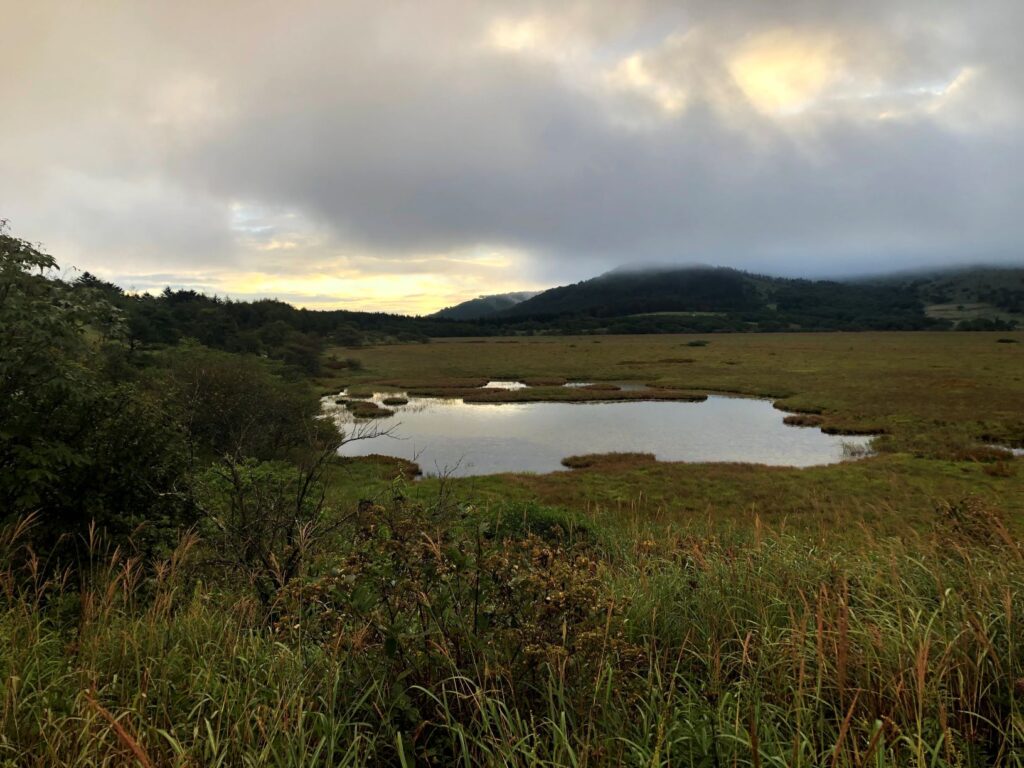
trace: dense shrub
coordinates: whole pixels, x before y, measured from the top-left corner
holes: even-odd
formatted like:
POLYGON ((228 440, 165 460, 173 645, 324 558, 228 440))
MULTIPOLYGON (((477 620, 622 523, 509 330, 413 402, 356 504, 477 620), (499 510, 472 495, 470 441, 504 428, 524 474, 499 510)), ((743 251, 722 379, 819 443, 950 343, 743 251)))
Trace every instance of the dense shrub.
POLYGON ((97 293, 52 279, 53 259, 0 229, 0 326, 3 330, 0 364, 0 514, 13 518, 32 512, 40 517, 36 544, 48 558, 73 552, 82 536, 94 521, 125 538, 139 527, 137 539, 155 546, 169 529, 190 522, 191 503, 181 479, 188 462, 182 433, 164 410, 127 377, 135 373, 119 340, 123 329, 119 313, 97 293))
POLYGON ((278 375, 270 364, 256 357, 236 355, 187 344, 162 354, 161 367, 153 371, 151 381, 183 427, 194 450, 205 457, 244 456, 267 460, 285 456, 295 447, 309 444, 311 433, 332 431, 331 423, 315 419, 319 412, 319 400, 301 382, 293 383, 278 375))
POLYGON ((80 594, 11 567, 16 536, 0 533, 0 637, 0 678, 10 682, 0 704, 0 760, 27 766, 117 764, 141 755, 142 764, 434 765, 1017 765, 1024 738, 1019 712, 1024 673, 1024 564, 1018 544, 985 532, 1000 527, 992 513, 959 502, 940 538, 910 542, 876 541, 849 548, 767 533, 714 536, 691 529, 590 533, 554 510, 506 508, 490 514, 456 503, 412 504, 400 484, 384 503, 367 502, 314 569, 276 594, 276 621, 268 626, 260 604, 224 584, 216 589, 191 582, 206 545, 188 539, 173 557, 147 566, 116 551, 99 558, 80 594), (62 597, 75 595, 72 622, 62 597))

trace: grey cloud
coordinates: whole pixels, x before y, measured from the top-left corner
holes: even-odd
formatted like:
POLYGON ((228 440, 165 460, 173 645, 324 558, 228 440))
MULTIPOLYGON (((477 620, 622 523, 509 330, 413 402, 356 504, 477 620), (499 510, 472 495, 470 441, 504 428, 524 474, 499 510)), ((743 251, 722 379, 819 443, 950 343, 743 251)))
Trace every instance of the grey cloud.
MULTIPOLYGON (((793 274, 836 274, 929 264, 1020 260, 1024 220, 1024 184, 1016 171, 1024 159, 1024 65, 1016 37, 1024 22, 1017 0, 990 0, 969 4, 931 0, 843 2, 694 0, 689 2, 299 4, 131 6, 85 24, 71 52, 82 56, 90 41, 107 46, 94 72, 77 75, 73 114, 55 97, 33 105, 31 89, 0 86, 0 93, 27 102, 19 119, 0 119, 0 144, 21 150, 7 178, 34 179, 51 159, 94 182, 79 189, 32 181, 21 199, 0 174, 0 205, 30 222, 33 236, 77 240, 85 258, 167 260, 176 270, 202 266, 292 272, 344 264, 371 273, 441 271, 454 262, 422 261, 423 255, 491 245, 526 251, 536 280, 574 280, 629 261, 702 261, 793 274), (844 51, 838 95, 795 117, 766 114, 747 101, 728 69, 731 53, 758 35, 779 30, 838 40, 844 51), (686 94, 686 107, 666 116, 644 91, 607 88, 606 73, 633 52, 642 58, 645 73, 686 94), (556 43, 549 52, 494 50, 485 41, 496 20, 546 19, 556 43), (237 202, 273 211, 265 228, 233 229, 227 210, 237 202), (300 216, 300 248, 268 252, 257 247, 294 233, 283 211, 300 216), (941 110, 933 92, 966 71, 973 79, 941 110), (81 123, 32 134, 31 112, 81 123), (183 95, 157 110, 152 100, 180 81, 183 95)), ((55 94, 74 66, 55 49, 49 58, 26 54, 22 61, 55 94)), ((31 29, 72 24, 37 11, 31 29)))

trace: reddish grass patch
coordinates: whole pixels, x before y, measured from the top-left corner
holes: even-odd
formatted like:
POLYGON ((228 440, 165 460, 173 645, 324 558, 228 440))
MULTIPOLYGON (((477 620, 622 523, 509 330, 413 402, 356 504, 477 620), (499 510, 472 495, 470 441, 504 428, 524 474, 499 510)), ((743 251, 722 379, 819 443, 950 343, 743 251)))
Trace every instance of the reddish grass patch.
POLYGON ((813 414, 803 414, 799 413, 786 416, 783 421, 786 425, 804 427, 820 427, 824 421, 821 416, 813 414))
POLYGON ((525 377, 518 380, 530 387, 561 386, 567 383, 567 379, 563 377, 525 377))
POLYGON ((570 469, 584 469, 599 468, 603 470, 618 470, 638 467, 657 463, 654 454, 634 452, 613 452, 601 454, 591 454, 570 456, 562 459, 561 464, 570 469))
POLYGON ((357 401, 351 401, 346 403, 346 407, 356 419, 384 418, 394 415, 394 411, 379 406, 373 402, 357 401))

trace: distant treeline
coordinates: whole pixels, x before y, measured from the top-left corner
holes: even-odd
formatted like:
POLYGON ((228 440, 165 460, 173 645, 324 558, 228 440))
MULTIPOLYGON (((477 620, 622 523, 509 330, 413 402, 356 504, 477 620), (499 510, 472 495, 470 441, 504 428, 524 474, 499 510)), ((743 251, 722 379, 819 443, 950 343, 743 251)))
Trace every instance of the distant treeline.
MULTIPOLYGON (((679 269, 617 270, 583 282, 546 291, 488 319, 528 318, 562 327, 597 327, 612 333, 748 331, 834 331, 946 329, 954 326, 950 320, 928 316, 921 290, 929 281, 818 281, 769 277, 727 268, 691 267, 679 269)), ((989 297, 999 307, 1015 306, 1016 289, 1005 288, 989 297)), ((997 321, 981 324, 994 330, 1008 330, 1015 325, 1011 322, 997 321)))
MULTIPOLYGON (((440 337, 602 333, 615 334, 817 331, 942 330, 954 327, 949 320, 928 317, 915 287, 799 280, 775 281, 768 292, 751 280, 714 280, 696 286, 663 281, 658 291, 632 290, 624 299, 621 285, 590 286, 582 300, 579 295, 553 297, 558 301, 470 321, 351 311, 299 309, 279 300, 236 301, 185 290, 166 289, 158 295, 129 294, 86 273, 75 282, 75 287, 98 291, 123 312, 130 346, 170 345, 192 338, 209 347, 267 356, 316 375, 326 345, 354 347, 376 343, 421 342, 440 337)), ((959 323, 961 330, 1011 330, 1014 321, 976 320, 959 323)))
MULTIPOLYGON (((326 346, 356 347, 368 344, 427 341, 433 337, 486 336, 550 334, 614 334, 906 330, 1012 330, 1018 324, 1013 320, 983 318, 952 321, 926 315, 920 282, 842 282, 782 279, 754 275, 733 269, 696 267, 684 269, 642 272, 618 271, 572 285, 552 289, 473 321, 439 316, 417 317, 384 313, 301 309, 275 299, 241 301, 168 288, 158 295, 131 294, 86 272, 67 287, 71 290, 97 294, 120 312, 129 349, 175 345, 187 338, 223 351, 255 354, 282 362, 311 376, 318 373, 326 346)), ((1009 286, 988 290, 984 298, 1011 312, 1019 309, 1024 290, 1009 286)))
POLYGON ((158 295, 128 294, 115 285, 85 273, 75 281, 74 287, 99 293, 123 313, 129 345, 133 348, 176 344, 185 339, 193 339, 208 347, 234 352, 256 354, 282 361, 309 374, 317 374, 324 346, 331 345, 356 347, 369 343, 396 342, 427 342, 431 336, 453 336, 466 334, 463 324, 443 319, 426 319, 381 313, 354 312, 342 310, 321 311, 296 308, 278 300, 237 301, 186 290, 166 289, 158 295))

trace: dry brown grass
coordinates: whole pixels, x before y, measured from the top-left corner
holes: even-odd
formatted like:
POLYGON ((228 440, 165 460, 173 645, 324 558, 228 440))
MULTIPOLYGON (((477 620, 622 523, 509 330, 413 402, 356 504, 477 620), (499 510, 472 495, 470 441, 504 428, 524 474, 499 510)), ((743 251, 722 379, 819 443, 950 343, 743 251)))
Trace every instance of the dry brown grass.
POLYGON ((810 427, 818 427, 822 425, 824 420, 821 416, 812 414, 800 414, 798 413, 785 416, 783 422, 789 426, 810 427))
POLYGON ((563 466, 572 469, 585 469, 616 470, 629 469, 652 464, 656 462, 655 455, 650 453, 630 452, 611 452, 613 453, 579 455, 566 457, 561 462, 563 466))
POLYGON ((420 389, 474 388, 491 379, 605 381, 635 380, 673 391, 723 392, 775 398, 784 411, 824 415, 824 423, 846 433, 884 430, 890 434, 880 448, 926 456, 952 457, 954 450, 984 441, 1024 446, 1024 421, 1019 414, 1024 397, 1024 344, 995 343, 998 338, 1024 339, 1024 332, 994 333, 889 332, 871 333, 718 334, 705 346, 692 346, 706 339, 684 335, 576 337, 541 337, 489 340, 438 340, 432 343, 373 347, 360 353, 365 370, 344 374, 358 383, 385 382, 420 389))
POLYGON ((346 407, 356 419, 362 419, 385 418, 394 415, 394 411, 382 407, 373 402, 365 401, 351 401, 346 403, 346 407))

